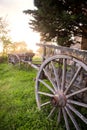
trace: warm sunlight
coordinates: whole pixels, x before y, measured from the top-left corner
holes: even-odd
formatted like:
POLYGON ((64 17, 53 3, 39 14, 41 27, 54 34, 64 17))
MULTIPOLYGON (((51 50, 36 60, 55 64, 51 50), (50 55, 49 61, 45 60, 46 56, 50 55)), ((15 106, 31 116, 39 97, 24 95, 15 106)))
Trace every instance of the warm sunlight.
POLYGON ((24 10, 29 9, 33 9, 34 7, 33 0, 21 0, 23 1, 19 0, 20 1, 16 0, 10 1, 9 2, 5 0, 4 1, 0 1, 0 9, 2 10, 1 13, 2 14, 1 17, 6 17, 9 25, 10 32, 10 36, 13 43, 15 42, 19 42, 23 41, 26 42, 27 46, 28 44, 28 49, 33 49, 31 50, 36 51, 38 47, 36 45, 37 42, 40 42, 40 35, 29 28, 29 24, 28 24, 30 19, 29 15, 25 15, 23 12, 24 10))
POLYGON ((40 42, 40 37, 39 33, 33 32, 34 31, 30 29, 29 26, 28 21, 29 23, 28 18, 29 17, 24 14, 20 14, 20 20, 19 21, 15 20, 18 19, 19 15, 18 14, 13 18, 12 18, 10 22, 12 23, 10 26, 11 30, 10 34, 12 39, 12 41, 25 41, 27 43, 28 47, 28 49, 33 49, 31 50, 36 51, 38 47, 36 45, 37 42, 40 42))
POLYGON ((0 52, 2 52, 3 48, 2 43, 0 43, 0 52))
POLYGON ((40 35, 37 33, 31 32, 28 38, 27 36, 25 41, 27 44, 29 49, 32 49, 35 53, 36 51, 38 48, 39 47, 35 44, 40 42, 40 35))

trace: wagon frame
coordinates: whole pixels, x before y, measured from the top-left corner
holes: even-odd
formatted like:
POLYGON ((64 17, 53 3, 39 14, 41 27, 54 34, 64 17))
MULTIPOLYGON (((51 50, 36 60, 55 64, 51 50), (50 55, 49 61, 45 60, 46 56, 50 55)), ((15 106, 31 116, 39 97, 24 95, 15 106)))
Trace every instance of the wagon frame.
MULTIPOLYGON (((42 63, 40 67, 37 66, 32 63, 32 60, 25 61, 24 59, 18 60, 21 62, 30 64, 33 67, 38 70, 38 73, 36 79, 35 92, 37 105, 39 109, 49 107, 50 111, 48 117, 50 117, 54 116, 56 110, 57 112, 57 122, 59 123, 61 120, 61 116, 62 116, 65 122, 65 128, 68 130, 70 130, 69 121, 70 120, 76 130, 80 130, 80 127, 78 122, 76 119, 76 117, 81 120, 87 125, 87 115, 78 110, 77 109, 77 105, 79 108, 84 108, 86 112, 87 110, 87 51, 80 50, 64 47, 52 45, 42 44, 36 44, 38 45, 42 47, 43 47, 43 52, 42 63), (49 50, 53 49, 52 50, 50 53, 46 53, 47 49, 49 50)), ((17 57, 19 57, 18 54, 17 57)))

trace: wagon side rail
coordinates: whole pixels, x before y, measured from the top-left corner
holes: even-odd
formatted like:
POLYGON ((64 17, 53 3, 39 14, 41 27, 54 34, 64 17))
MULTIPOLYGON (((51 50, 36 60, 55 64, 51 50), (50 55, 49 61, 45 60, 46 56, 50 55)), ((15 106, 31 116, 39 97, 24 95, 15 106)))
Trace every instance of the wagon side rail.
POLYGON ((66 47, 59 46, 46 44, 41 44, 37 43, 37 45, 43 47, 43 60, 47 58, 48 57, 50 56, 46 53, 47 48, 50 49, 48 48, 53 49, 54 49, 54 52, 51 53, 51 55, 56 55, 60 53, 61 54, 66 54, 74 57, 77 58, 86 64, 87 64, 87 51, 83 50, 74 49, 66 47))

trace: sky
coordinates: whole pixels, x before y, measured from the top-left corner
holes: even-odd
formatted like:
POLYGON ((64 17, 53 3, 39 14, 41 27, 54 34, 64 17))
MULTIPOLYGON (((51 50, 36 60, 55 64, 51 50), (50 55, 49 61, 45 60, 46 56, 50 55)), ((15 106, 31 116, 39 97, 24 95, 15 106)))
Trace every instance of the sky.
POLYGON ((24 14, 23 11, 29 9, 33 9, 35 8, 33 2, 33 0, 0 0, 0 17, 6 18, 7 23, 8 21, 10 31, 10 35, 13 42, 25 41, 27 43, 28 47, 29 48, 34 50, 35 52, 37 48, 35 44, 40 41, 40 35, 38 33, 32 32, 34 31, 29 28, 29 24, 28 23, 30 19, 29 15, 24 14))

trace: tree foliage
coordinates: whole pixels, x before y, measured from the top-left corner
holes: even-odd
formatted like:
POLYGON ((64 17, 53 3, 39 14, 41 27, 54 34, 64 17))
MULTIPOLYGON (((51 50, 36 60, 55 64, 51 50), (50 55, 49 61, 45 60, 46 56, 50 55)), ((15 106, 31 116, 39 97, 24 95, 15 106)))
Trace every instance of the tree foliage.
POLYGON ((4 20, 1 16, 0 19, 0 42, 2 42, 3 46, 3 54, 6 53, 7 53, 7 49, 8 45, 12 43, 8 35, 9 32, 8 28, 8 24, 5 19, 4 20))
POLYGON ((19 42, 16 42, 13 44, 14 48, 14 52, 19 53, 23 53, 27 52, 27 44, 23 41, 19 42))
POLYGON ((36 7, 36 9, 32 10, 25 10, 24 13, 29 14, 33 16, 33 19, 31 19, 30 23, 29 23, 32 29, 38 32, 40 32, 42 40, 48 41, 55 40, 57 41, 57 43, 63 46, 71 46, 69 45, 74 44, 74 41, 70 38, 73 36, 82 36, 83 40, 82 43, 83 44, 85 44, 85 47, 82 48, 87 49, 87 41, 83 39, 86 39, 87 39, 87 0, 52 0, 34 0, 34 4, 36 7))
POLYGON ((25 53, 32 52, 33 54, 33 50, 29 49, 25 41, 18 41, 20 42, 15 42, 12 44, 8 46, 9 50, 9 53, 25 53))

